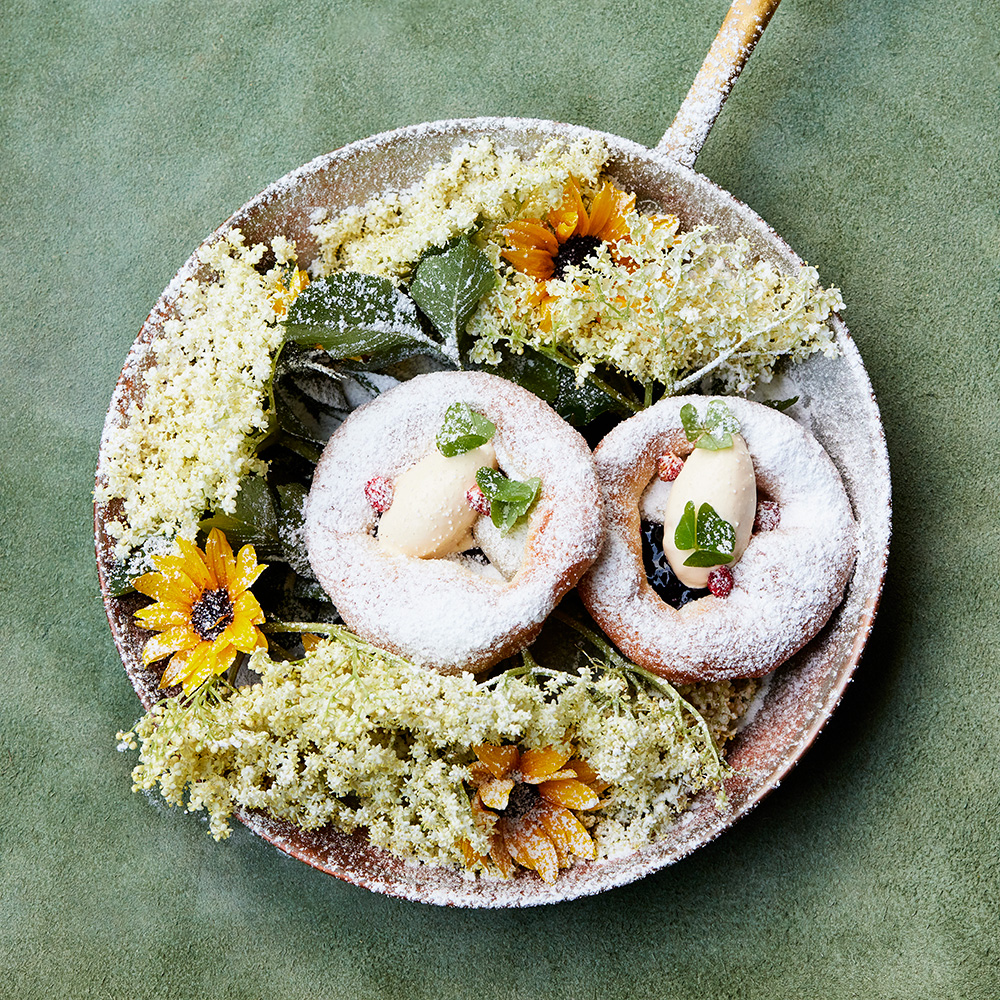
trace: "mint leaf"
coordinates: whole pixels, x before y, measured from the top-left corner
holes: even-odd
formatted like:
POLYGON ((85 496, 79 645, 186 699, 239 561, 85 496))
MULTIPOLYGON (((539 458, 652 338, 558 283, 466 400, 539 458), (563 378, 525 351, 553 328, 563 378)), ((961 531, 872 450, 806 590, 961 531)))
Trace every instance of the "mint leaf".
POLYGON ((432 251, 422 257, 415 270, 409 290, 413 300, 445 341, 445 352, 457 361, 459 357, 459 337, 482 298, 493 288, 497 280, 497 273, 486 254, 471 243, 467 236, 462 236, 450 244, 443 252, 432 251))
POLYGON ((703 428, 699 420, 697 410, 693 404, 687 403, 682 406, 680 412, 680 417, 685 434, 687 438, 690 442, 696 442, 703 432, 703 428))
POLYGON ((736 537, 734 527, 728 522, 721 518, 710 504, 703 503, 698 512, 696 534, 697 548, 711 553, 718 556, 728 556, 728 558, 719 558, 720 562, 727 562, 731 560, 735 547, 736 537))
POLYGON ((695 549, 697 543, 696 528, 696 510, 693 502, 688 501, 683 514, 675 530, 674 537, 674 545, 681 550, 695 549))
POLYGON ((459 402, 448 407, 441 427, 436 437, 437 448, 444 457, 454 457, 474 449, 488 442, 495 432, 495 425, 485 417, 471 409, 468 404, 459 402))
POLYGON ((477 483, 484 494, 490 501, 490 515, 493 523, 503 535, 507 534, 521 518, 525 516, 537 498, 541 487, 541 480, 535 477, 522 481, 511 480, 499 471, 484 467, 476 473, 477 483))
POLYGON ((700 421, 694 404, 683 404, 680 413, 680 419, 687 438, 695 447, 707 450, 723 450, 733 446, 732 433, 738 432, 740 428, 739 422, 724 403, 718 400, 713 400, 708 405, 704 421, 700 421))
POLYGON ((386 278, 352 272, 336 272, 307 286, 291 305, 284 325, 287 339, 298 344, 321 347, 334 359, 364 356, 379 359, 390 355, 395 359, 406 350, 441 354, 441 345, 424 333, 413 301, 386 278))
POLYGON ((693 502, 688 501, 674 534, 674 544, 680 550, 695 550, 684 560, 684 565, 699 567, 714 566, 732 561, 735 545, 735 531, 732 525, 720 517, 710 504, 704 502, 697 511, 693 502))

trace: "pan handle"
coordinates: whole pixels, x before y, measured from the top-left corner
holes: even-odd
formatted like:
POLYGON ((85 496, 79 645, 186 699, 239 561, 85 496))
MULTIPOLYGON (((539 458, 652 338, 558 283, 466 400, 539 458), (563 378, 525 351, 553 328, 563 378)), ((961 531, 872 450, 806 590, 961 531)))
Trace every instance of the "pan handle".
POLYGON ((692 167, 728 95, 780 0, 733 0, 732 5, 693 83, 672 124, 654 149, 685 166, 692 167))

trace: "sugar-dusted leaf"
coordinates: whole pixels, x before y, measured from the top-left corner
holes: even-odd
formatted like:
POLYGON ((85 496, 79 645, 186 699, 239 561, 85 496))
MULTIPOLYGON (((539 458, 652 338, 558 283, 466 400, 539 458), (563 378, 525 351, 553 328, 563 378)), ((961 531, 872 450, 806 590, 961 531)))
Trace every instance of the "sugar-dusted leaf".
POLYGON ((727 556, 731 559, 735 548, 736 535, 733 525, 721 518, 712 506, 704 502, 699 509, 697 517, 696 540, 698 549, 712 552, 718 555, 727 556))
POLYGON ((739 431, 740 427, 739 421, 721 400, 713 400, 708 405, 704 420, 700 419, 694 405, 689 403, 682 406, 680 413, 681 422, 688 440, 698 448, 709 450, 723 450, 733 446, 732 434, 739 431))
POLYGON ((313 574, 306 548, 304 526, 305 522, 304 507, 308 492, 302 484, 293 482, 276 486, 281 505, 277 521, 277 533, 281 543, 283 560, 289 564, 296 574, 313 578, 313 574))
POLYGON ((685 403, 680 410, 680 418, 686 436, 690 442, 695 442, 704 430, 699 419, 696 407, 690 403, 685 403))
POLYGON ((436 438, 437 449, 446 457, 454 457, 474 449, 488 442, 493 436, 496 429, 494 424, 485 417, 472 409, 467 403, 455 402, 446 410, 443 422, 436 438))
POLYGON ((537 498, 541 487, 541 480, 533 476, 525 481, 511 480, 499 471, 484 467, 476 473, 477 484, 490 502, 490 516, 493 523, 503 534, 507 534, 521 518, 525 516, 537 498))
POLYGON ((497 273, 486 254, 470 242, 466 235, 455 240, 443 251, 433 251, 424 255, 416 267, 409 291, 414 301, 445 341, 445 353, 457 362, 459 358, 459 337, 482 298, 493 288, 497 280, 497 273))
POLYGON ((311 283, 293 302, 284 325, 287 339, 295 343, 320 347, 335 359, 364 356, 378 360, 390 355, 397 358, 408 350, 441 352, 441 345, 424 333, 413 301, 386 278, 352 272, 337 272, 311 283))

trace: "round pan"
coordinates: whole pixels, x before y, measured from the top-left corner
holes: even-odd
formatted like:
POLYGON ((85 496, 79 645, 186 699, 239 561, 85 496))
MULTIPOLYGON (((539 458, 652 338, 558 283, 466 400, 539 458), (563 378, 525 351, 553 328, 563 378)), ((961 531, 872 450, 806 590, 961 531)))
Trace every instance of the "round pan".
MULTIPOLYGON (((832 360, 816 355, 767 387, 769 398, 800 396, 790 412, 824 445, 841 472, 859 527, 859 556, 843 603, 817 638, 772 675, 726 755, 734 774, 726 783, 729 805, 720 811, 711 795, 702 796, 660 842, 626 856, 576 864, 549 886, 532 872, 521 871, 509 881, 465 877, 457 871, 409 863, 369 845, 362 834, 349 836, 333 829, 308 832, 259 812, 237 813, 247 827, 285 852, 339 878, 374 891, 423 902, 470 907, 530 906, 575 898, 626 884, 672 863, 719 835, 772 790, 810 745, 838 703, 862 653, 874 619, 885 573, 891 520, 888 457, 878 410, 860 355, 844 323, 837 316, 831 321, 842 356, 832 360)), ((320 157, 278 180, 236 212, 206 242, 237 225, 251 244, 281 233, 297 242, 300 262, 309 263, 317 252, 307 221, 314 207, 336 212, 389 190, 410 187, 461 143, 485 137, 529 155, 551 138, 601 137, 611 152, 607 171, 621 186, 679 216, 683 227, 714 224, 724 239, 747 238, 757 254, 790 271, 802 263, 788 245, 752 210, 691 168, 731 86, 777 4, 776 0, 736 0, 674 123, 656 148, 650 149, 620 137, 551 121, 509 118, 483 118, 442 121, 376 135, 320 157)), ((95 540, 102 593, 113 636, 131 683, 146 709, 159 699, 157 675, 142 668, 141 650, 148 633, 133 625, 133 612, 146 601, 136 595, 112 597, 108 585, 114 545, 104 525, 117 515, 117 502, 95 506, 95 540)), ((135 341, 112 398, 107 427, 142 393, 142 371, 152 362, 148 347, 173 311, 180 284, 199 269, 193 254, 159 298, 135 341)))

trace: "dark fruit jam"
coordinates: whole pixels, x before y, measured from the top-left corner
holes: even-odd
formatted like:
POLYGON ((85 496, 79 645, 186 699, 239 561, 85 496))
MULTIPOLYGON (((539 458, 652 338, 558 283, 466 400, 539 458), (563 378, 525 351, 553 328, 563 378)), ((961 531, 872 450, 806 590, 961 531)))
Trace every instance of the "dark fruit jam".
POLYGON ((641 521, 643 562, 647 580, 655 592, 668 604, 676 609, 691 601, 706 596, 709 592, 707 588, 690 588, 681 583, 670 568, 663 550, 663 525, 655 522, 641 521))

